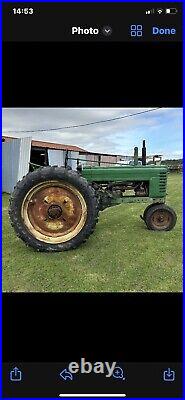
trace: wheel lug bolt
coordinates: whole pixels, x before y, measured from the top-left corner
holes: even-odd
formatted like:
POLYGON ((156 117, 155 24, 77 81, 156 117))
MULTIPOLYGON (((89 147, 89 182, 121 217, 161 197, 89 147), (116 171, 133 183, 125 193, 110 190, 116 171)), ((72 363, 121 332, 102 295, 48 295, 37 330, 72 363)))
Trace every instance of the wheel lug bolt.
POLYGON ((33 199, 29 201, 29 205, 32 205, 36 203, 36 199, 33 200, 33 199))

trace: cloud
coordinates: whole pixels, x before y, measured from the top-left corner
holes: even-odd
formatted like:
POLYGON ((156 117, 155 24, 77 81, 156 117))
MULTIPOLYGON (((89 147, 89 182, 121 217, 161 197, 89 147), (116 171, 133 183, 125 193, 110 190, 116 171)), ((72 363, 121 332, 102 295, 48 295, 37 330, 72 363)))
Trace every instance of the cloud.
POLYGON ((44 108, 36 109, 3 109, 3 131, 9 132, 9 135, 18 137, 31 135, 33 139, 68 144, 76 145, 91 151, 121 154, 133 154, 133 146, 141 146, 142 139, 146 139, 149 153, 161 153, 165 156, 175 157, 176 152, 182 148, 182 109, 178 108, 168 109, 159 109, 150 113, 143 114, 129 118, 89 126, 41 133, 41 132, 26 134, 18 132, 22 130, 48 129, 81 124, 107 119, 120 117, 121 116, 143 111, 150 109, 108 108, 86 108, 82 109, 76 108, 71 109, 65 108, 48 109, 44 108), (18 131, 12 134, 11 131, 18 131))

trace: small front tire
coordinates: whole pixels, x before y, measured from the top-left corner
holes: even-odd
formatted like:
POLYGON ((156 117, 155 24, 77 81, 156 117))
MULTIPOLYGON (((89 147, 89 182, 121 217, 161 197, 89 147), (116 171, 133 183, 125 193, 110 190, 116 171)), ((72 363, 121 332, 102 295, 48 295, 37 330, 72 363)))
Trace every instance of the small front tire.
POLYGON ((150 209, 155 206, 157 205, 161 205, 163 203, 153 203, 149 204, 146 208, 143 213, 142 219, 146 222, 146 217, 147 213, 149 210, 150 209))
POLYGON ((162 231, 169 231, 173 229, 176 223, 177 219, 177 218, 176 214, 174 210, 168 206, 164 204, 158 204, 151 207, 149 207, 148 210, 146 208, 145 218, 145 222, 147 226, 147 228, 151 230, 162 231))

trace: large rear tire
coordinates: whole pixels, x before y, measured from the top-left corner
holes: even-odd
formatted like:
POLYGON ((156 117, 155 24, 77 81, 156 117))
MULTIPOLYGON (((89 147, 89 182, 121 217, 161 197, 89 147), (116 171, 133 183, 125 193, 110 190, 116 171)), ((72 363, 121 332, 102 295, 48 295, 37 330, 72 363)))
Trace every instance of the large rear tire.
POLYGON ((36 170, 26 175, 16 186, 10 200, 9 214, 12 225, 18 237, 22 239, 25 243, 38 251, 48 251, 46 252, 60 251, 73 249, 77 247, 88 238, 93 231, 98 220, 98 203, 94 191, 89 185, 87 181, 76 172, 62 167, 44 167, 36 170))

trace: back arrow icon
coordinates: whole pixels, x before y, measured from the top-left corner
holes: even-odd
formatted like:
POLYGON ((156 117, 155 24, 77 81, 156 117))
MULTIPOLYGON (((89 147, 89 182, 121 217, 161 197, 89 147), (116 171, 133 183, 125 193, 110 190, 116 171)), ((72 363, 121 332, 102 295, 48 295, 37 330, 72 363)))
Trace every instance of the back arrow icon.
POLYGON ((72 382, 73 378, 73 375, 66 369, 65 369, 61 372, 60 371, 60 376, 63 380, 67 381, 65 380, 71 380, 72 382))

